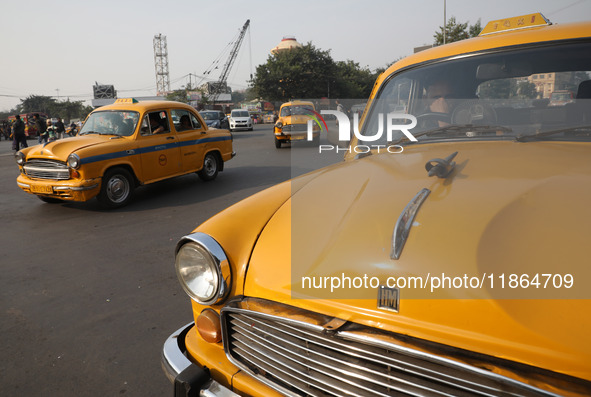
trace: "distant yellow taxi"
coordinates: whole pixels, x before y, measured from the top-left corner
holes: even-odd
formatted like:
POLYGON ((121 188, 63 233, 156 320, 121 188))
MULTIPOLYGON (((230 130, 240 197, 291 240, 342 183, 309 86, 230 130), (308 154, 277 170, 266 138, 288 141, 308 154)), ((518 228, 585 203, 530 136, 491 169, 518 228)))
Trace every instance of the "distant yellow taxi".
POLYGON ((114 104, 98 108, 89 115, 77 136, 27 148, 16 153, 16 160, 20 170, 16 184, 26 192, 37 195, 43 201, 52 203, 66 201, 87 201, 96 196, 103 205, 109 208, 121 207, 131 201, 135 187, 181 175, 196 172, 205 181, 213 180, 223 168, 225 162, 233 157, 232 135, 226 130, 210 129, 195 109, 183 103, 167 101, 139 101, 128 98, 117 100, 114 104))
POLYGON ((274 140, 276 148, 280 148, 283 143, 288 143, 292 141, 305 140, 312 140, 316 145, 319 141, 321 129, 321 124, 317 120, 317 113, 313 102, 305 101, 290 101, 281 105, 279 113, 279 117, 274 126, 274 140), (312 121, 311 131, 313 136, 308 137, 308 121, 312 121))
MULTIPOLYGON (((170 335, 163 348, 163 367, 180 395, 279 396, 591 396, 591 269, 589 262, 591 204, 591 23, 550 25, 539 13, 493 22, 478 37, 419 52, 395 63, 379 77, 347 149, 338 148, 347 161, 303 175, 247 198, 206 221, 177 243, 175 268, 181 284, 191 300, 193 321, 170 335), (562 90, 576 92, 573 102, 550 106, 551 93, 562 90)), ((336 145, 319 145, 319 151, 337 150, 336 145)), ((340 135, 349 139, 348 127, 340 135)))

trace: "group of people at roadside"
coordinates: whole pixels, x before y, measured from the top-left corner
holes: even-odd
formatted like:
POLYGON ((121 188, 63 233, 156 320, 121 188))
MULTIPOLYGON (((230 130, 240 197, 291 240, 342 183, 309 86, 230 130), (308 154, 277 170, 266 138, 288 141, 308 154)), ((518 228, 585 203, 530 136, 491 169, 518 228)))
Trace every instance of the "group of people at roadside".
MULTIPOLYGON (((37 133, 38 133, 38 143, 40 144, 54 141, 58 139, 63 139, 66 135, 66 128, 61 118, 57 118, 55 124, 49 117, 45 122, 36 112, 33 117, 37 133)), ((12 132, 10 136, 13 140, 13 150, 17 151, 28 146, 27 141, 27 135, 25 131, 25 125, 19 114, 15 115, 15 120, 12 126, 12 132)))

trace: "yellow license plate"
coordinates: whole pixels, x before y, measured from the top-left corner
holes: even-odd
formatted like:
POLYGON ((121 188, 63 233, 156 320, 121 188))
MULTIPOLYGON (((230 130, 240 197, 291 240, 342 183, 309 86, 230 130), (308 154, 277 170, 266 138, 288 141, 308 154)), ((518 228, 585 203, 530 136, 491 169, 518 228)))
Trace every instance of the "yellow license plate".
POLYGON ((42 193, 49 194, 53 194, 53 190, 52 186, 42 185, 31 185, 31 192, 36 193, 42 193))

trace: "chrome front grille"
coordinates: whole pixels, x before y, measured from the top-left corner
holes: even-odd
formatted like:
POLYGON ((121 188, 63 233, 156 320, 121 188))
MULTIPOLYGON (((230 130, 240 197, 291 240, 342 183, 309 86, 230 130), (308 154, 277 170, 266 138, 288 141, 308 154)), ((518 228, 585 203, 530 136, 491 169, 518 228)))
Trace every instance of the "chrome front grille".
POLYGON ((301 322, 302 316, 296 316, 300 321, 295 321, 269 314, 233 307, 227 307, 222 310, 222 322, 224 330, 224 346, 229 359, 239 367, 269 386, 288 396, 555 396, 553 394, 501 375, 453 360, 410 348, 384 340, 359 335, 372 334, 371 329, 358 333, 363 327, 354 324, 355 331, 333 331, 314 323, 301 322))
POLYGON ((70 178, 69 170, 66 164, 60 162, 48 160, 30 160, 25 163, 23 167, 25 175, 34 178, 58 180, 66 180, 70 178))

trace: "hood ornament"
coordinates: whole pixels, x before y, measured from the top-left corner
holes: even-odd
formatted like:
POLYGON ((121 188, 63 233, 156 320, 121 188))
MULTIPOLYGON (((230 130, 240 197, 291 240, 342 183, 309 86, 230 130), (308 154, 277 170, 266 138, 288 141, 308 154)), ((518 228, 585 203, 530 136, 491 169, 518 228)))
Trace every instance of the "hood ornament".
POLYGON ((392 239, 392 249, 390 255, 391 259, 397 260, 400 256, 405 243, 407 239, 415 217, 421 205, 425 200, 431 191, 424 187, 407 205, 399 217, 394 228, 392 239))
POLYGON ((456 163, 451 161, 459 152, 456 151, 444 159, 436 158, 428 161, 425 165, 425 167, 428 172, 429 177, 434 176, 444 179, 451 174, 455 167, 456 163))

